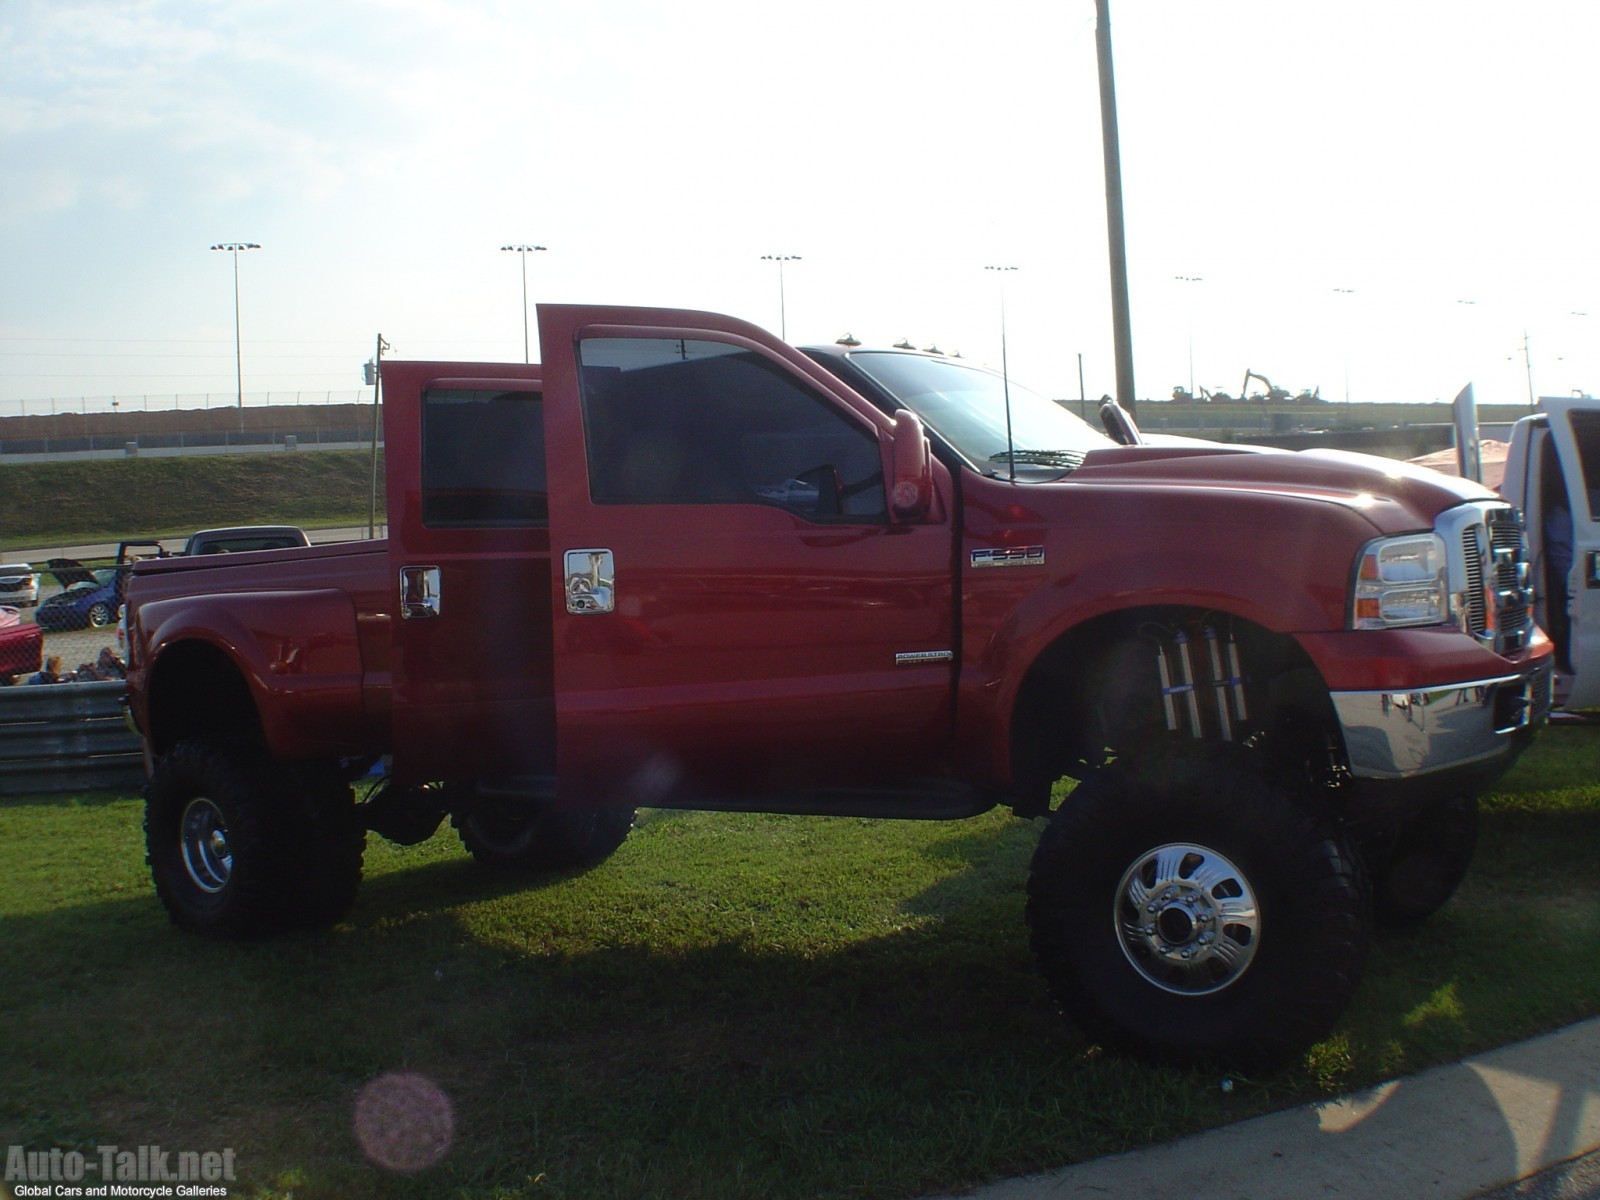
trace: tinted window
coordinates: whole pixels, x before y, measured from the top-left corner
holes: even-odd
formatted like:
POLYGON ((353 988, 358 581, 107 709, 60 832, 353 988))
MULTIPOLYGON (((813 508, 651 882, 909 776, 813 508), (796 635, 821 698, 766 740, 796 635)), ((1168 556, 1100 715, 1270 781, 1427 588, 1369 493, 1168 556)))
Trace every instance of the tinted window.
POLYGON ((886 510, 880 454, 875 433, 774 362, 727 344, 675 339, 591 339, 580 346, 592 500, 604 504, 771 504, 817 522, 885 520, 886 510))
POLYGON ((422 415, 422 503, 424 524, 431 527, 496 527, 545 526, 549 520, 545 463, 542 398, 536 393, 457 390, 431 390, 424 397, 422 415))
POLYGON ((1600 522, 1600 413, 1575 410, 1570 413, 1570 419, 1577 446, 1583 478, 1583 485, 1587 494, 1590 520, 1600 522))

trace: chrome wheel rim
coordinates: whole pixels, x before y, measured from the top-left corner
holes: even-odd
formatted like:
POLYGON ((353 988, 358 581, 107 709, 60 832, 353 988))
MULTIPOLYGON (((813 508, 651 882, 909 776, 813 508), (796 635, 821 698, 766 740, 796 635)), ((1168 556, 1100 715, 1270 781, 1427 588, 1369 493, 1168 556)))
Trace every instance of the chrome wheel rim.
POLYGON ((1116 891, 1114 917, 1119 944, 1130 965, 1149 983, 1169 993, 1191 996, 1210 994, 1228 988, 1247 972, 1259 947, 1260 917, 1256 896, 1244 873, 1222 853, 1196 844, 1178 843, 1159 846, 1138 857, 1125 871, 1116 891))
POLYGON ((227 885, 233 869, 233 856, 227 826, 220 809, 209 799, 201 797, 190 801, 184 811, 180 828, 180 847, 185 868, 193 883, 204 892, 214 894, 221 892, 227 885))

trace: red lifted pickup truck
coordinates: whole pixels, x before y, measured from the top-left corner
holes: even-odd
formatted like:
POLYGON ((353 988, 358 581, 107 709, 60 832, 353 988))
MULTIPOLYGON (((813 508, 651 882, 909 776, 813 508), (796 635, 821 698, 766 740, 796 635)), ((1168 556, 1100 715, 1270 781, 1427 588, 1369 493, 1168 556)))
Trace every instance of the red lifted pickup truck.
POLYGON ((1449 899, 1473 849, 1477 791, 1510 764, 1549 710, 1550 645, 1532 621, 1520 514, 1480 486, 1387 461, 1333 452, 1255 452, 1215 445, 1122 444, 1002 377, 942 356, 836 347, 799 351, 732 317, 685 311, 552 306, 540 308, 542 366, 388 361, 383 369, 390 537, 375 542, 140 563, 129 588, 131 706, 150 758, 146 836, 156 890, 179 926, 243 937, 336 921, 354 900, 367 830, 414 843, 450 816, 472 854, 487 863, 545 869, 601 859, 621 843, 639 806, 950 819, 1000 806, 1047 820, 1027 889, 1032 944, 1054 995, 1095 1039, 1150 1055, 1266 1063, 1325 1034, 1356 987, 1373 917, 1414 921, 1449 899), (380 769, 388 776, 370 801, 354 804, 351 782, 380 769))

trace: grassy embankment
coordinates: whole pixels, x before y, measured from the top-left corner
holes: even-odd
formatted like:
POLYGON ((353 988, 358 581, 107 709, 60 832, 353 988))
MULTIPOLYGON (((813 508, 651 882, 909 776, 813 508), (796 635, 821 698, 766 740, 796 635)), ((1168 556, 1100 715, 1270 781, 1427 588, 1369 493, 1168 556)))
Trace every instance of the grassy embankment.
MULTIPOLYGON (((335 930, 258 944, 212 943, 171 930, 148 884, 136 796, 113 794, 0 801, 0 937, 10 965, 0 1017, 0 1145, 89 1150, 106 1144, 236 1152, 236 1200, 385 1197, 521 1200, 592 1197, 907 1198, 1137 1147, 1356 1087, 1600 1013, 1600 787, 1594 780, 1600 728, 1553 727, 1487 798, 1479 859, 1457 899, 1417 930, 1378 936, 1360 994, 1333 1036, 1292 1067, 1256 1079, 1143 1065, 1098 1052, 1054 1012, 1031 962, 1021 916, 1028 859, 1040 827, 998 814, 954 823, 649 813, 614 859, 586 874, 532 881, 477 868, 447 830, 409 850, 374 841, 356 908, 335 930), (391 1162, 447 1145, 440 1162, 409 1174, 372 1165, 357 1130, 363 1088, 392 1072, 405 1078, 404 1103, 363 1127, 391 1162)), ((1363 1118, 1360 1136, 1382 1142, 1382 1103, 1363 1118)))
MULTIPOLYGON (((6 551, 147 537, 180 537, 205 527, 286 522, 309 528, 367 524, 371 497, 371 455, 364 451, 303 451, 243 455, 113 459, 0 465, 0 548, 6 551)), ((379 521, 384 517, 380 455, 379 521)))

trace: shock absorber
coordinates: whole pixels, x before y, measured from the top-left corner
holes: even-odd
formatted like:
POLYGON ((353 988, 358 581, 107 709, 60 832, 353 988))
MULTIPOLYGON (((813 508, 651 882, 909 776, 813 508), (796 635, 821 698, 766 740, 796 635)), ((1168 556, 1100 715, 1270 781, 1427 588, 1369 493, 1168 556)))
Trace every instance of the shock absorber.
POLYGON ((1223 668, 1223 657, 1215 627, 1208 624, 1202 628, 1202 637, 1206 644, 1214 706, 1218 724, 1218 732, 1222 741, 1233 742, 1233 724, 1230 714, 1230 691, 1223 668))
POLYGON ((1180 731, 1186 720, 1189 737, 1203 738, 1203 729, 1195 682, 1194 666, 1189 635, 1184 630, 1179 629, 1169 632, 1163 630, 1156 632, 1158 675, 1165 719, 1169 731, 1180 731))
POLYGON ((1239 646, 1231 631, 1220 632, 1215 625, 1201 625, 1197 636, 1206 646, 1197 659, 1194 636, 1182 628, 1158 628, 1150 631, 1156 644, 1158 676, 1164 717, 1168 731, 1185 732, 1195 740, 1210 736, 1229 742, 1235 740, 1248 718, 1239 646), (1210 699, 1202 706, 1201 688, 1211 691, 1210 699))

